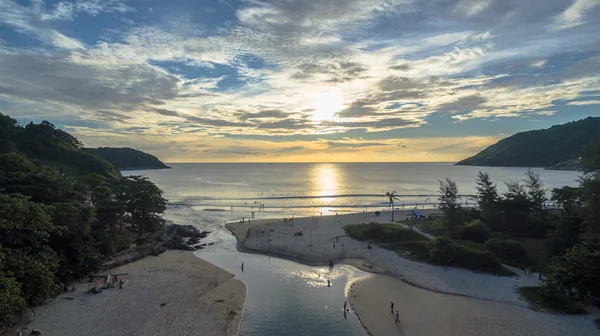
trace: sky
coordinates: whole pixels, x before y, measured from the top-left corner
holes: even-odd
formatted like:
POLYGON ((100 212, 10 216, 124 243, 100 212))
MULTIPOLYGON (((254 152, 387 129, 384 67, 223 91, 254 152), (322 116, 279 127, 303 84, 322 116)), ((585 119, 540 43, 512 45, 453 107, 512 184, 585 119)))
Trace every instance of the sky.
POLYGON ((600 115, 600 0, 274 0, 70 0, 0 0, 0 112, 23 122, 47 120, 76 136, 88 146, 126 146, 150 152, 166 162, 323 162, 368 161, 401 162, 458 161, 513 133, 600 115))

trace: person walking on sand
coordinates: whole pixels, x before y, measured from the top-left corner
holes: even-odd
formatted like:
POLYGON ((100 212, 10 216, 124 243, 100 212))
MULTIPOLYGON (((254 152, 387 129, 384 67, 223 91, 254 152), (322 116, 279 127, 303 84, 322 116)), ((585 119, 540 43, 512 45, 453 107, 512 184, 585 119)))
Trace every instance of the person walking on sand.
POLYGON ((241 267, 242 272, 244 272, 244 262, 242 262, 241 267))
POLYGON ((344 304, 344 311, 346 311, 347 305, 347 301, 345 301, 344 304))
POLYGON ((395 303, 391 302, 391 313, 394 314, 394 304, 395 303))
POLYGON ((330 287, 331 283, 329 279, 327 279, 327 286, 330 287))
POLYGON ((397 309, 395 317, 395 323, 398 323, 399 321, 399 312, 397 309))

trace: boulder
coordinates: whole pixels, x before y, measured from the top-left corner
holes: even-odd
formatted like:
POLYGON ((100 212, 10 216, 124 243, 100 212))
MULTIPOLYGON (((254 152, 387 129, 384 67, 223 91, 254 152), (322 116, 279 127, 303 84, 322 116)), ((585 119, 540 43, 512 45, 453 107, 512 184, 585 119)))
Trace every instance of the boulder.
POLYGON ((31 331, 31 335, 42 335, 42 332, 36 329, 34 329, 31 331))

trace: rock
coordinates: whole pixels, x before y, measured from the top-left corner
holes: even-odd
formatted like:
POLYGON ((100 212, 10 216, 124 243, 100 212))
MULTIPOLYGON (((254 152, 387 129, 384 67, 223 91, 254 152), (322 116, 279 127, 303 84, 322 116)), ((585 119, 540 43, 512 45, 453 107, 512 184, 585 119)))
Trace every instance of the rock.
POLYGON ((161 303, 161 306, 166 306, 166 303, 161 303))
POLYGON ((203 245, 206 245, 204 244, 199 244, 194 246, 197 250, 200 249, 204 249, 203 245))
POLYGON ((63 299, 70 300, 74 300, 74 298, 69 296, 65 296, 64 298, 63 296, 63 299))
POLYGON ((42 332, 36 329, 34 329, 31 331, 31 335, 42 335, 42 332))
POLYGON ((211 246, 215 244, 215 242, 212 242, 208 243, 209 246, 211 246))

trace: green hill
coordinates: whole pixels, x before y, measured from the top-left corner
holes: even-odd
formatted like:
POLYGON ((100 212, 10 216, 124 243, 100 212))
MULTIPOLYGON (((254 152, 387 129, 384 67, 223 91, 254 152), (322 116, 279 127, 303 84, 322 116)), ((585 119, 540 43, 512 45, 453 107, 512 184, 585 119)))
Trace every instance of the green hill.
POLYGON ((106 160, 119 169, 124 170, 153 169, 164 169, 171 168, 167 166, 156 157, 147 153, 127 147, 123 148, 100 147, 98 148, 87 148, 88 151, 106 160))
POLYGON ((15 317, 28 305, 39 305, 56 294, 61 287, 98 270, 106 259, 127 248, 137 239, 162 236, 163 221, 159 215, 165 211, 167 202, 159 188, 143 176, 122 176, 119 170, 108 162, 85 149, 80 141, 46 121, 36 124, 20 125, 13 119, 0 113, 0 335, 4 325, 11 325, 15 317))
POLYGON ((14 119, 0 113, 0 153, 16 152, 26 156, 29 161, 38 165, 47 165, 55 167, 62 172, 73 176, 94 173, 107 177, 116 178, 120 177, 120 173, 115 167, 105 160, 83 149, 83 144, 70 134, 57 128, 49 122, 44 121, 39 124, 30 123, 24 126, 19 126, 14 119))
POLYGON ((457 165, 482 166, 527 167, 543 167, 561 169, 577 169, 581 148, 600 136, 600 117, 589 117, 585 119, 554 126, 547 129, 527 131, 518 133, 502 140, 473 156, 458 162, 457 165))

